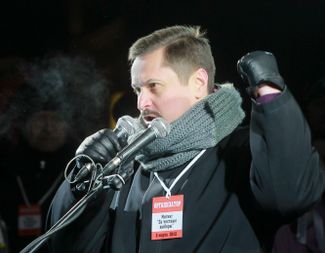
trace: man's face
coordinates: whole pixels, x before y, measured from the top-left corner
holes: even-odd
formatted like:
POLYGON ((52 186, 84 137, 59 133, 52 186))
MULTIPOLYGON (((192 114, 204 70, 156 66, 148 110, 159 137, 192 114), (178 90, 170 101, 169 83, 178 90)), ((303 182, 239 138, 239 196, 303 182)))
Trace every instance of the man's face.
POLYGON ((157 49, 157 50, 136 58, 133 63, 131 70, 132 85, 138 96, 137 106, 141 113, 143 120, 147 123, 157 117, 161 117, 170 123, 177 119, 186 111, 196 103, 201 98, 197 91, 197 84, 194 78, 190 78, 187 84, 181 83, 179 77, 171 67, 164 65, 163 60, 163 49, 157 49))

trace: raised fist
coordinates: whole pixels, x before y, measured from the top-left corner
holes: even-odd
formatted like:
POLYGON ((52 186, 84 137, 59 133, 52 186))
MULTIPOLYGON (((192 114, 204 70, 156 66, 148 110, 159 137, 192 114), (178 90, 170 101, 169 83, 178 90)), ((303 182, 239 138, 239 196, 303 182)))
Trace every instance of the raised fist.
POLYGON ((237 69, 244 81, 248 82, 252 91, 256 90, 260 84, 268 84, 282 90, 284 89, 285 85, 284 81, 279 72, 276 60, 273 54, 269 52, 263 51, 255 51, 249 53, 245 55, 238 61, 237 65, 237 69))

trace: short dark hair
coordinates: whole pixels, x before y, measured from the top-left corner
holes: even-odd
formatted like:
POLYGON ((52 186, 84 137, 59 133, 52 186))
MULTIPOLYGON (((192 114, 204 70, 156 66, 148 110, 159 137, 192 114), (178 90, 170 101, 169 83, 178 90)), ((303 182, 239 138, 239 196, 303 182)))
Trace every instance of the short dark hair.
POLYGON ((193 71, 194 71, 198 68, 203 68, 207 71, 209 80, 208 83, 209 91, 213 90, 214 85, 215 65, 209 42, 205 35, 205 32, 201 32, 200 26, 190 27, 192 26, 181 26, 177 25, 158 30, 148 35, 137 40, 129 49, 129 59, 132 64, 136 57, 140 56, 153 51, 159 48, 164 48, 164 55, 165 63, 171 67, 177 74, 182 81, 187 81, 193 71))

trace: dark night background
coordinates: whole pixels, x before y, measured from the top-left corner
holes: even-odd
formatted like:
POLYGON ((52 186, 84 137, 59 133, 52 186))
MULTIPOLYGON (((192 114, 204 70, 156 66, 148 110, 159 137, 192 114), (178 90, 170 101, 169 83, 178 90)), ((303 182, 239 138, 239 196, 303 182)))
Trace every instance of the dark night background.
POLYGON ((229 0, 175 1, 142 0, 138 1, 126 0, 119 1, 99 0, 68 0, 45 1, 37 0, 15 0, 2 3, 0 19, 1 34, 0 55, 2 59, 1 67, 4 69, 10 67, 5 62, 14 57, 22 58, 40 57, 51 52, 59 51, 71 54, 87 54, 94 58, 99 66, 114 83, 110 89, 115 90, 128 88, 129 78, 127 60, 127 49, 135 39, 150 32, 155 29, 174 24, 200 25, 207 30, 212 46, 217 68, 216 80, 221 82, 225 80, 239 81, 236 71, 236 61, 246 52, 257 49, 262 49, 272 51, 278 59, 281 71, 292 89, 300 94, 307 86, 321 76, 325 63, 325 34, 324 1, 317 0, 309 1, 305 0, 287 1, 233 1, 229 0))
MULTIPOLYGON (((20 175, 25 183, 26 190, 31 200, 36 201, 62 171, 83 138, 101 128, 109 126, 109 120, 112 115, 110 107, 116 93, 129 90, 129 65, 127 61, 128 49, 136 39, 151 32, 156 29, 176 24, 187 25, 200 25, 207 33, 210 40, 216 64, 216 82, 230 81, 235 83, 245 97, 244 104, 249 105, 249 100, 245 95, 244 86, 236 70, 237 60, 247 52, 260 49, 273 52, 278 61, 280 71, 290 89, 303 108, 312 87, 325 73, 325 1, 317 0, 287 0, 279 1, 263 0, 259 1, 207 0, 187 1, 165 0, 12 0, 2 1, 0 9, 0 154, 1 159, 0 168, 0 192, 6 192, 1 197, 0 212, 7 224, 10 236, 14 237, 17 205, 23 201, 14 176, 20 175), (43 140, 33 141, 30 133, 43 136, 43 140), (54 57, 55 61, 50 63, 46 60, 54 57), (40 110, 47 112, 39 117, 40 110)), ((122 115, 135 107, 134 96, 118 106, 122 115)), ((33 238, 26 240, 15 244, 14 252, 33 238)))

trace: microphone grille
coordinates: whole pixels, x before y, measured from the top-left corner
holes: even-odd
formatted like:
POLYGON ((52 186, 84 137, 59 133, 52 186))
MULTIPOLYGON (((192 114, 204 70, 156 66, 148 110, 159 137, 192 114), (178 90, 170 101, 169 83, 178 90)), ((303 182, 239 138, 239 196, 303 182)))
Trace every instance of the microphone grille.
POLYGON ((119 128, 123 129, 123 132, 128 134, 128 136, 135 134, 140 128, 140 124, 138 120, 128 115, 126 115, 119 118, 116 124, 116 127, 119 128))
POLYGON ((165 137, 169 134, 170 130, 170 124, 167 122, 162 118, 156 118, 151 122, 149 127, 151 127, 154 131, 157 137, 165 137))

